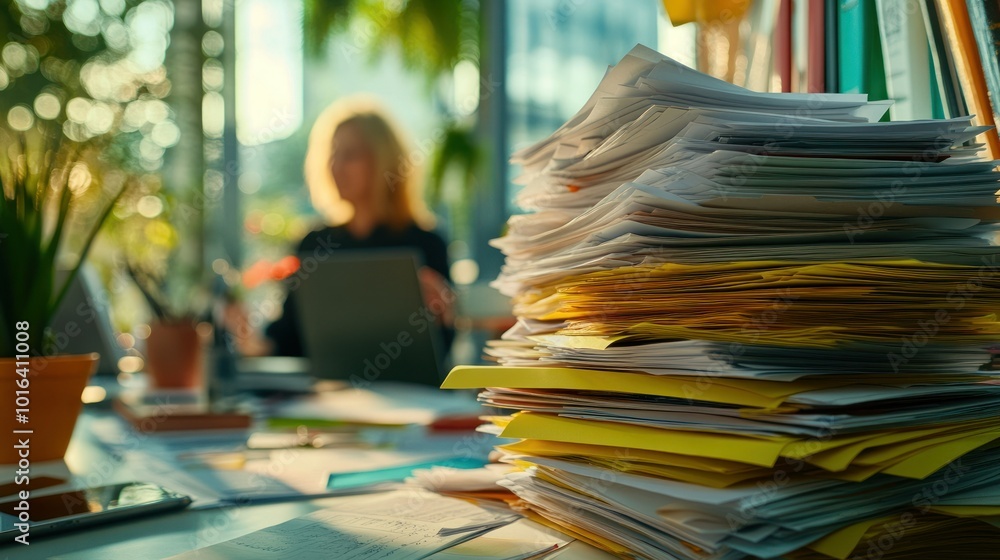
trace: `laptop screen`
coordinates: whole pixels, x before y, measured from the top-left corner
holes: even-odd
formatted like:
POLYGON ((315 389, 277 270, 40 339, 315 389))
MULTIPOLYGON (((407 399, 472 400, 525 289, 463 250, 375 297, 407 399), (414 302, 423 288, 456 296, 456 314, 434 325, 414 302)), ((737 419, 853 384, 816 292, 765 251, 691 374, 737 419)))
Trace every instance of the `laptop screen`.
POLYGON ((306 355, 310 360, 310 373, 317 378, 346 380, 354 386, 363 387, 379 381, 399 381, 438 386, 443 379, 442 373, 440 330, 433 315, 424 303, 418 278, 419 254, 413 249, 379 249, 375 250, 339 250, 321 259, 313 255, 302 255, 300 269, 290 286, 297 308, 306 355))

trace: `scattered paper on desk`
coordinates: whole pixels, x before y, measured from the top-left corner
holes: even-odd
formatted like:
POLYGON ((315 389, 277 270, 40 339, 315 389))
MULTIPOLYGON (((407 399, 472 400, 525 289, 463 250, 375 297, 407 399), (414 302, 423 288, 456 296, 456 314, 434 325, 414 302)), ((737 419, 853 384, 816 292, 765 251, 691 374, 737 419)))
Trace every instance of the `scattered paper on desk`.
POLYGON ((195 499, 191 509, 215 508, 235 503, 246 504, 381 491, 389 487, 385 484, 374 484, 363 487, 330 489, 327 484, 331 472, 346 472, 389 467, 438 458, 441 454, 400 451, 387 449, 314 448, 292 448, 279 450, 231 452, 245 455, 241 468, 181 467, 170 456, 156 453, 134 451, 128 456, 134 464, 141 465, 145 476, 151 480, 190 495, 195 499))
POLYGON ((311 420, 334 421, 347 424, 393 426, 414 424, 427 425, 439 417, 454 414, 476 413, 478 409, 474 400, 466 395, 437 391, 433 388, 410 385, 387 383, 379 386, 378 391, 354 388, 325 392, 292 400, 279 405, 269 412, 272 417, 289 421, 300 421, 306 425, 311 420))
POLYGON ((553 552, 569 544, 572 540, 563 534, 526 519, 519 520, 429 556, 427 560, 523 560, 537 557, 546 552, 553 552))
POLYGON ((574 541, 569 543, 564 547, 542 557, 541 560, 581 560, 616 560, 620 558, 584 542, 580 541, 574 541))
POLYGON ((228 541, 174 557, 178 560, 261 560, 279 557, 301 560, 325 560, 331 558, 342 560, 419 560, 453 545, 514 521, 518 517, 513 515, 500 516, 463 501, 417 490, 402 490, 376 496, 345 498, 328 508, 228 541))
POLYGON ((443 492, 469 492, 499 490, 498 481, 515 469, 509 465, 503 464, 488 464, 482 468, 472 469, 461 469, 448 467, 436 466, 429 469, 420 469, 413 472, 412 479, 415 484, 432 491, 443 492))

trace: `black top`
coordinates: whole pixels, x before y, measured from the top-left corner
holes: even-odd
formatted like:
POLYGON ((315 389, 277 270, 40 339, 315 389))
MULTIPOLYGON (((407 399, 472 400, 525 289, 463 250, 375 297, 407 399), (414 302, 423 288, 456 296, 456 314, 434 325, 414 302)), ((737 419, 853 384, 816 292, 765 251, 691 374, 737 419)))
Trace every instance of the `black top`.
MULTIPOLYGON (((352 236, 344 226, 329 227, 309 232, 298 246, 297 256, 307 255, 316 252, 335 251, 341 249, 365 249, 410 248, 416 249, 423 259, 424 264, 437 272, 450 282, 449 268, 445 242, 435 233, 424 230, 414 224, 405 229, 396 231, 385 226, 378 226, 367 238, 359 239, 352 236)), ((281 356, 304 356, 294 292, 290 291, 284 303, 282 316, 266 328, 265 335, 275 343, 274 354, 281 356)), ((453 332, 446 330, 443 334, 446 352, 453 336, 453 332)))

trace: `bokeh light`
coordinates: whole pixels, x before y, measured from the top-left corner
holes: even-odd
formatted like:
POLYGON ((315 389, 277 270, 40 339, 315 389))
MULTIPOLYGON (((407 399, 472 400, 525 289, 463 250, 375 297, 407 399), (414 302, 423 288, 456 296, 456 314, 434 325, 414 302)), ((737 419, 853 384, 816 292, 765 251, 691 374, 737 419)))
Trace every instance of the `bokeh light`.
POLYGON ((144 360, 138 356, 124 356, 118 360, 118 369, 124 373, 136 373, 140 371, 144 368, 144 360))
POLYGON ((221 91, 224 83, 224 70, 221 62, 217 59, 210 59, 205 62, 203 66, 203 86, 206 91, 221 91))
POLYGON ((106 105, 102 103, 94 103, 88 111, 85 121, 87 127, 95 136, 109 132, 114 124, 115 113, 106 105))
POLYGON ((107 390, 103 387, 94 385, 85 387, 81 395, 81 401, 85 404, 90 404, 102 402, 107 396, 107 390))
POLYGON ((261 231, 265 234, 275 236, 279 235, 283 232, 286 222, 283 216, 275 212, 271 212, 266 214, 265 214, 260 223, 261 231))
POLYGON ((251 170, 240 175, 238 182, 238 187, 243 194, 251 195, 257 193, 260 189, 262 185, 262 179, 259 173, 251 170))
POLYGON ((146 195, 139 199, 136 205, 136 211, 142 216, 146 218, 154 218, 160 215, 163 210, 163 202, 159 197, 152 195, 146 195))
POLYGON ((225 120, 224 110, 225 104, 222 95, 216 92, 207 92, 203 99, 203 128, 205 136, 211 138, 221 138, 224 130, 225 120))
POLYGON ((28 131, 34 124, 34 116, 31 110, 26 105, 17 105, 9 110, 7 116, 7 122, 12 129, 18 131, 28 131))
POLYGON ((450 269, 450 274, 454 282, 459 285, 466 285, 473 284, 478 279, 479 273, 479 267, 475 260, 471 259, 462 259, 453 263, 450 269))
POLYGON ((212 270, 217 274, 222 275, 226 274, 230 270, 230 266, 229 262, 220 258, 218 258, 212 261, 212 270))
POLYGON ((68 30, 87 36, 96 36, 101 30, 98 17, 100 14, 100 6, 96 0, 76 0, 67 4, 65 12, 63 14, 63 21, 68 30))
POLYGON ((144 102, 146 120, 151 123, 158 123, 167 119, 169 115, 169 108, 165 102, 157 99, 151 99, 144 102))
POLYGON ((116 339, 119 345, 124 349, 129 349, 135 346, 135 337, 131 334, 122 332, 124 333, 119 333, 116 339))
POLYGON ((135 326, 133 332, 136 338, 143 340, 147 339, 150 334, 151 330, 148 324, 143 323, 135 326))
POLYGON ((70 100, 69 101, 66 106, 66 115, 69 120, 78 123, 82 123, 86 121, 91 105, 90 101, 83 98, 77 97, 70 100))
POLYGON ((126 7, 125 0, 100 0, 100 8, 106 13, 117 17, 122 15, 126 7))
POLYGON ((144 228, 145 235, 149 242, 162 246, 173 246, 175 241, 175 232, 170 225, 159 221, 150 221, 144 228))
POLYGON ((90 187, 93 182, 93 176, 87 164, 82 162, 77 162, 71 167, 67 185, 74 194, 79 195, 83 194, 90 187))
POLYGON ((180 139, 180 130, 173 122, 167 121, 161 121, 153 126, 150 137, 156 144, 163 148, 168 148, 177 144, 180 139))
POLYGON ((40 94, 35 98, 34 105, 35 114, 39 117, 46 120, 51 120, 55 119, 59 116, 61 109, 60 101, 54 94, 45 92, 40 94))
POLYGON ((202 42, 202 50, 206 57, 219 57, 223 53, 224 47, 224 40, 221 34, 217 31, 213 30, 209 30, 204 36, 202 42))

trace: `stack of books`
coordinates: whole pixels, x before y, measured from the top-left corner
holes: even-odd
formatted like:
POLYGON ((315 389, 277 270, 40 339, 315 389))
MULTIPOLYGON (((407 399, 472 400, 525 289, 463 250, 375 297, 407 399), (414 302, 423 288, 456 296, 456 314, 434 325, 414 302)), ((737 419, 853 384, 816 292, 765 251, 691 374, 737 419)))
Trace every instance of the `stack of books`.
POLYGON ((1000 249, 993 244, 999 217, 997 162, 981 159, 975 139, 985 131, 968 118, 879 123, 888 105, 855 95, 753 93, 698 73, 643 47, 637 47, 608 73, 583 109, 548 138, 514 155, 524 170, 520 204, 532 212, 511 218, 508 235, 496 241, 507 261, 494 286, 513 298, 518 324, 485 350, 499 365, 456 367, 444 388, 484 388, 479 400, 513 414, 493 417, 480 429, 501 436, 504 459, 521 468, 503 481, 524 513, 625 558, 845 558, 877 554, 879 558, 992 557, 1000 530, 1000 385, 990 363, 1000 336, 1000 249))

